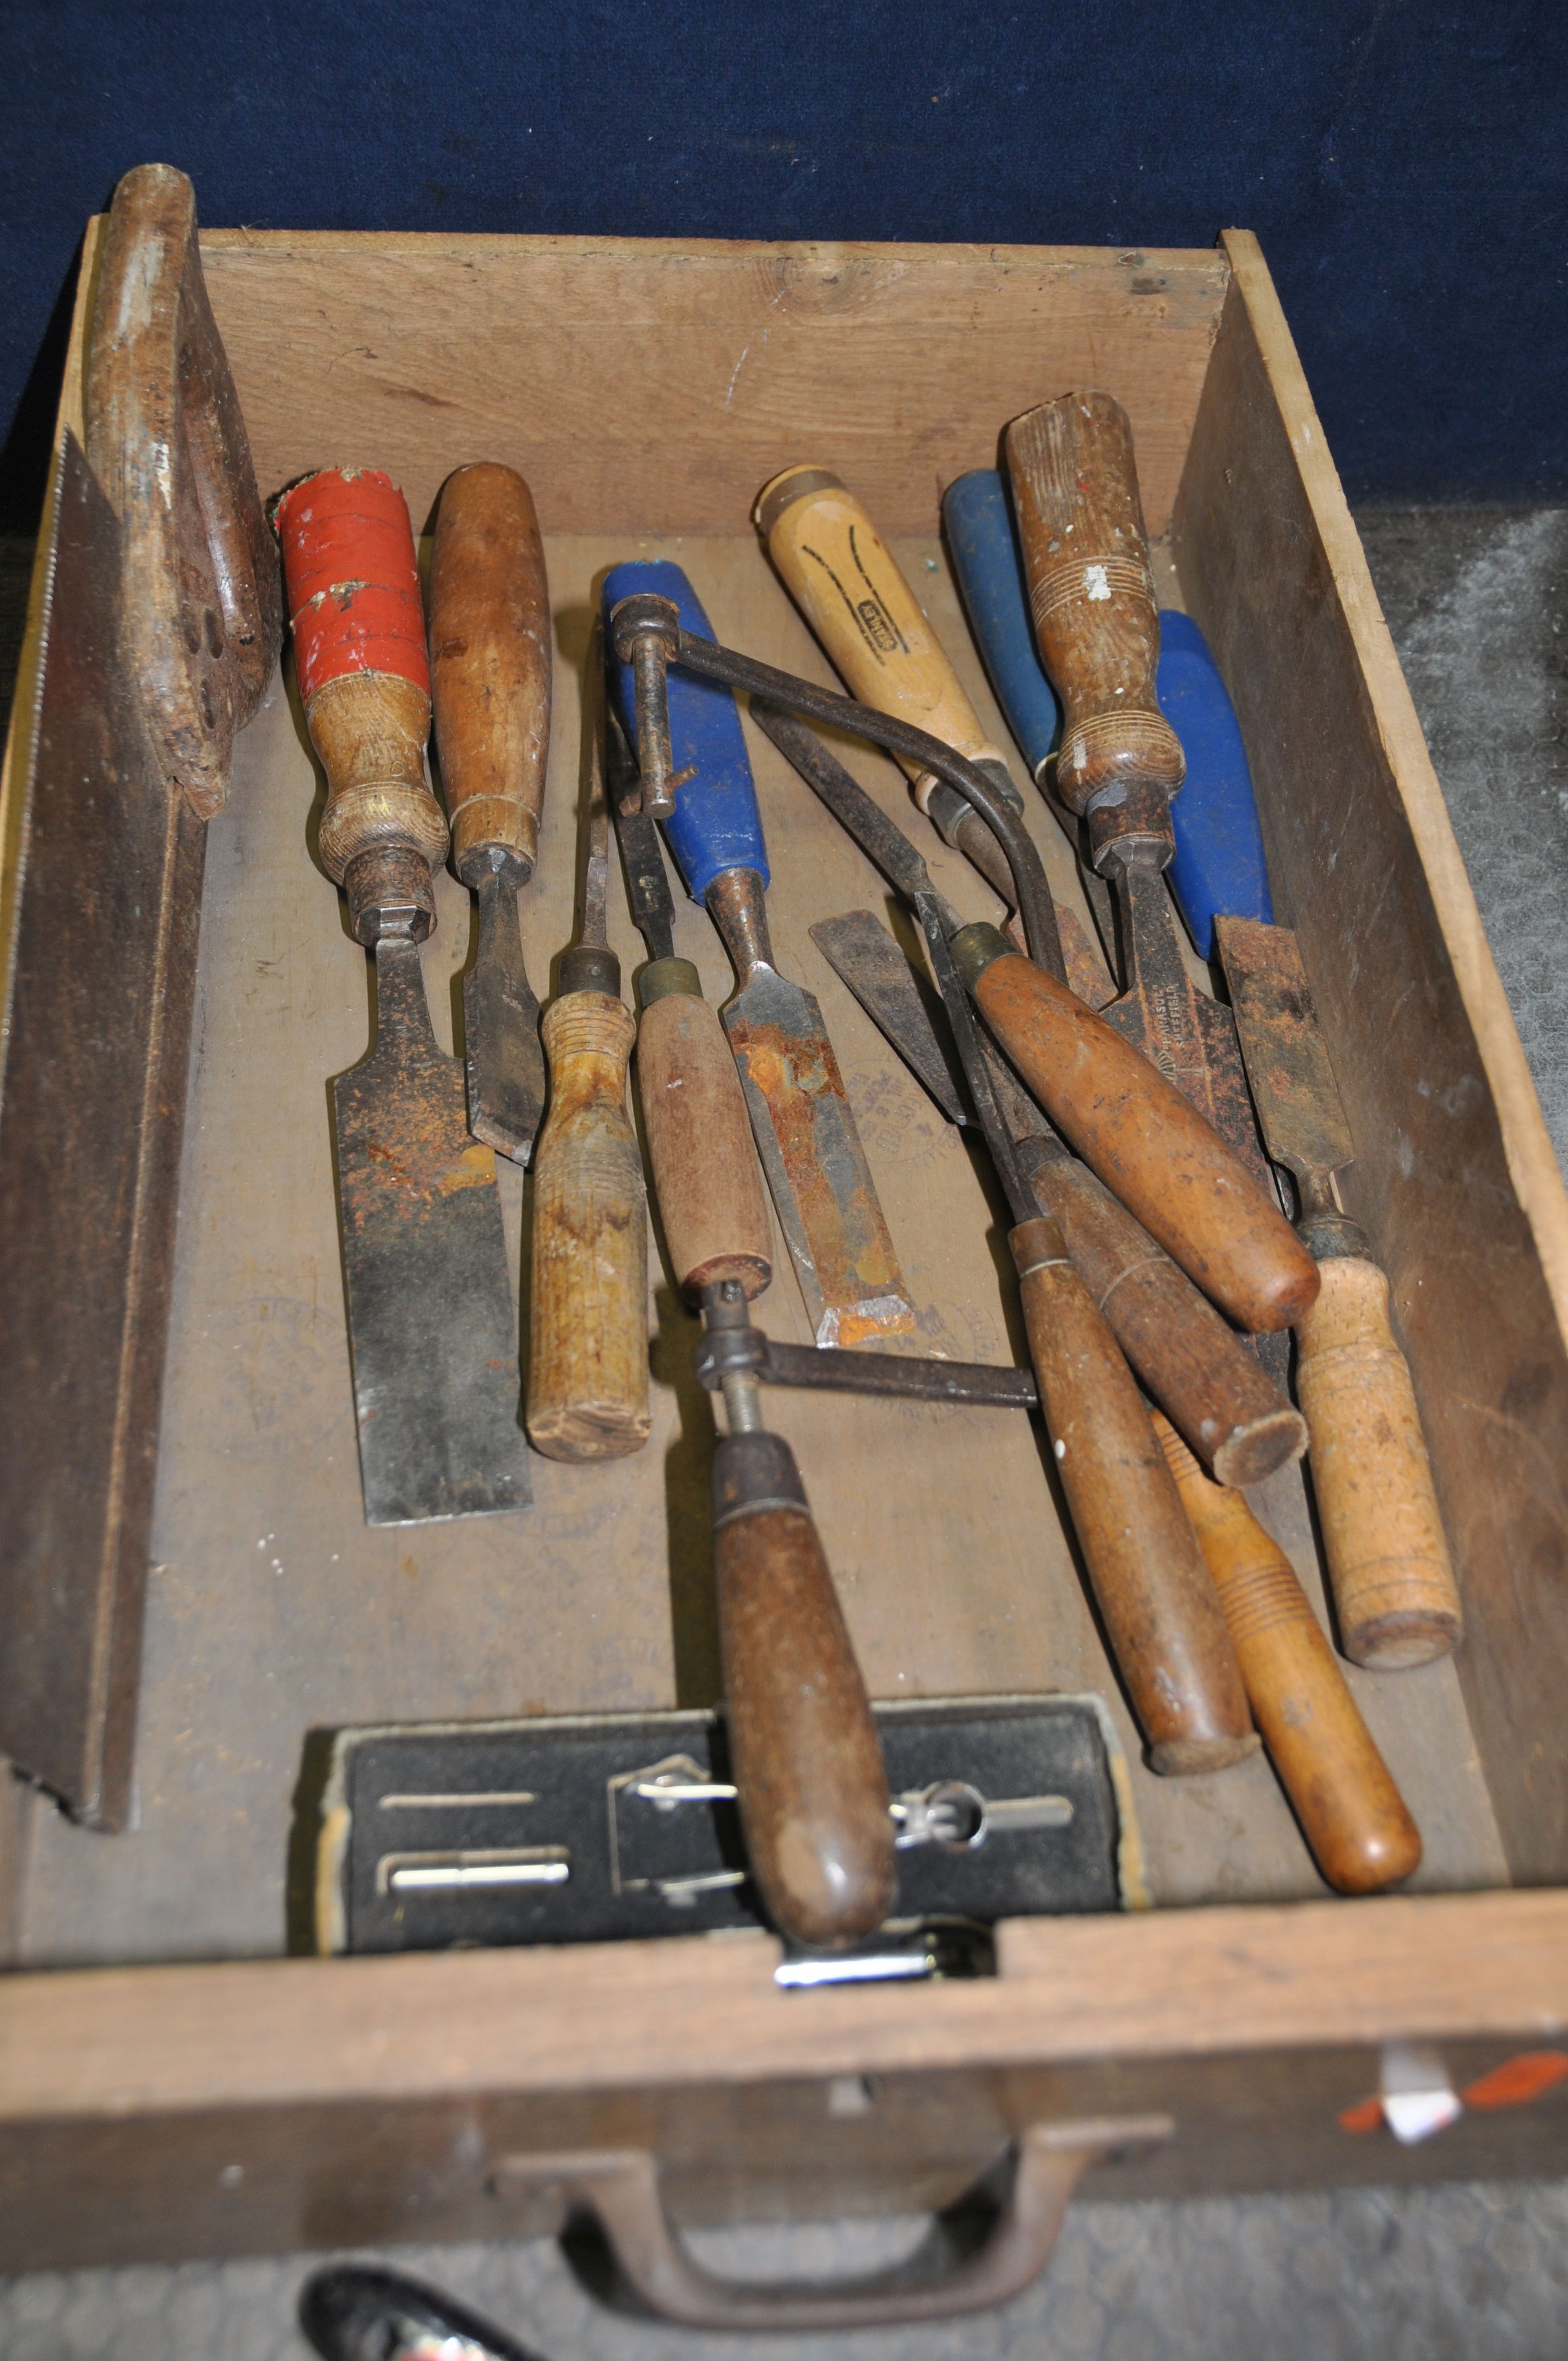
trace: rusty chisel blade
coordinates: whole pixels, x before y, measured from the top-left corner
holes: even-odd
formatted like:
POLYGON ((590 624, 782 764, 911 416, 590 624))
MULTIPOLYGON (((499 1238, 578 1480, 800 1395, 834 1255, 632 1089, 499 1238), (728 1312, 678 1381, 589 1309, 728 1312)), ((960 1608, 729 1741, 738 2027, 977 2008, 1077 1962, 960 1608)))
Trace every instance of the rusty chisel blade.
POLYGON ((944 1017, 938 1022, 939 999, 930 986, 925 984, 889 930, 869 911, 852 911, 811 926, 809 934, 832 968, 896 1050, 949 1122, 960 1127, 973 1123, 944 1017))
POLYGON ((1232 917, 1216 919, 1216 933, 1247 1077, 1270 1155, 1305 1183, 1326 1177, 1354 1160, 1354 1143, 1315 1012, 1296 936, 1289 928, 1232 917))
POLYGON ((440 1049, 432 1030, 418 948, 407 938, 384 938, 376 945, 377 1031, 370 1055, 332 1083, 345 1286, 366 1520, 371 1526, 424 1522, 521 1508, 531 1499, 527 1449, 519 1416, 519 1360, 493 1150, 469 1137, 462 1067, 440 1049))

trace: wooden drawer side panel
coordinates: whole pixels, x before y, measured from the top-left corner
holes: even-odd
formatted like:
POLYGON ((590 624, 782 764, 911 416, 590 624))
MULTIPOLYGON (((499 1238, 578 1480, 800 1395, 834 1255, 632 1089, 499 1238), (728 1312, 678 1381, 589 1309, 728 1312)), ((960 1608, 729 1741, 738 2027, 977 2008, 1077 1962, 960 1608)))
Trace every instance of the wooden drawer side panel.
POLYGON ((1568 1875, 1568 1202, 1449 822, 1340 487, 1255 241, 1239 233, 1228 239, 1236 269, 1175 511, 1174 536, 1184 588, 1230 685, 1248 740, 1281 916, 1298 926, 1359 1154, 1343 1191, 1388 1269, 1468 1610, 1460 1674, 1514 1877, 1541 1883, 1568 1875))

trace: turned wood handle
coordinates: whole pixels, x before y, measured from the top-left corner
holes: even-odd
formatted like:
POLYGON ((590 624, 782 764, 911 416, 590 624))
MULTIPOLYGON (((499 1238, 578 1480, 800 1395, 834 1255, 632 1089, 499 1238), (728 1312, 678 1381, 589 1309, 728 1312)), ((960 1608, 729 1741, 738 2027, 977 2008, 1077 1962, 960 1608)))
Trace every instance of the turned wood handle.
POLYGON ((328 775, 328 797, 320 825, 319 850, 329 876, 347 888, 356 933, 367 939, 368 871, 379 874, 388 854, 422 864, 428 909, 429 873, 446 852, 447 827, 425 777, 424 752, 430 720, 429 675, 413 536, 404 496, 380 471, 328 469, 305 478, 286 491, 272 512, 281 546, 297 675, 311 737, 328 775))
POLYGON ((688 961, 672 960, 654 963, 638 980, 643 1004, 637 1034, 638 1082, 656 1199, 676 1283, 693 1301, 709 1286, 734 1279, 751 1300, 766 1289, 772 1275, 773 1239, 770 1210, 738 1068, 717 1012, 701 995, 696 970, 688 961))
POLYGON ((1196 1542, 1140 1397, 1113 1336, 1069 1259, 1058 1224, 1042 1217, 1019 1224, 1011 1235, 1031 1354, 1056 1463, 1118 1668, 1149 1743, 1151 1767, 1170 1776, 1215 1771, 1245 1758, 1257 1748, 1236 1655, 1196 1542))
POLYGON ((1349 1256, 1324 1260, 1318 1301, 1298 1323, 1298 1391, 1309 1425, 1310 1469, 1344 1651, 1357 1664, 1390 1671, 1425 1663, 1451 1653, 1463 1635, 1462 1609, 1407 1363, 1391 1332, 1387 1276, 1368 1259, 1349 1256))
POLYGON ((138 682, 150 735, 166 774, 200 818, 211 818, 225 799, 234 736, 259 705, 281 642, 282 604, 277 554, 259 502, 247 431, 203 279, 192 184, 173 168, 152 163, 127 172, 115 189, 101 251, 82 390, 87 458, 122 525, 123 611, 128 672, 138 682))
MULTIPOLYGON (((986 735, 972 705, 901 570, 862 505, 834 474, 818 466, 800 464, 773 478, 758 497, 754 518, 778 573, 854 698, 927 731, 974 763, 990 762, 1006 774, 1005 755, 986 735)), ((899 757, 915 784, 916 802, 926 810, 936 779, 899 757)))
POLYGON ((749 1859, 770 1916, 784 1934, 809 1946, 837 1948, 871 1935, 888 1915, 895 1899, 894 1832, 877 1733, 853 1648, 793 1455, 782 1438, 757 1432, 729 1434, 717 1445, 713 1474, 717 1592, 729 1747, 749 1859))
POLYGON ((999 1044, 1063 1135, 1131 1213, 1234 1322, 1247 1331, 1277 1331, 1297 1322, 1319 1292, 1318 1265, 1234 1150, 1151 1062, 1061 983, 1011 949, 993 928, 975 924, 953 936, 953 960, 999 1044))
POLYGON ((1256 1359, 1182 1271, 1085 1165, 1059 1154, 1036 1161, 1029 1175, 1036 1197, 1061 1228, 1070 1258, 1130 1365, 1189 1444, 1224 1485, 1255 1484, 1306 1450, 1306 1422, 1276 1388, 1256 1359))
POLYGON ((442 488, 435 528, 430 581, 430 659, 436 738, 457 875, 472 887, 491 869, 509 865, 520 883, 534 869, 549 750, 552 687, 551 617, 543 544, 530 488, 520 474, 499 464, 481 463, 456 469, 442 488))
POLYGON ((631 1016, 619 997, 587 990, 560 997, 543 1014, 541 1029, 551 1076, 548 1106, 533 1153, 533 1216, 526 1425, 533 1447, 552 1458, 578 1462, 625 1455, 640 1448, 650 1435, 646 1200, 641 1161, 626 1104, 627 1073, 634 1030, 631 1016))
POLYGON ((1003 443, 1042 660, 1065 708, 1056 783, 1063 801, 1079 815, 1119 787, 1149 785, 1170 796, 1181 785, 1186 765, 1179 740, 1160 712, 1156 695, 1159 625, 1128 419, 1115 398, 1098 390, 1073 391, 1025 413, 1008 427, 1003 443))
POLYGON ((1210 1481, 1169 1423, 1157 1412, 1153 1423, 1213 1580, 1238 1656, 1249 1700, 1268 1753, 1324 1878, 1338 1890, 1355 1894, 1379 1891, 1411 1875, 1422 1858, 1420 1835, 1369 1733, 1288 1557, 1258 1521, 1240 1492, 1210 1481))

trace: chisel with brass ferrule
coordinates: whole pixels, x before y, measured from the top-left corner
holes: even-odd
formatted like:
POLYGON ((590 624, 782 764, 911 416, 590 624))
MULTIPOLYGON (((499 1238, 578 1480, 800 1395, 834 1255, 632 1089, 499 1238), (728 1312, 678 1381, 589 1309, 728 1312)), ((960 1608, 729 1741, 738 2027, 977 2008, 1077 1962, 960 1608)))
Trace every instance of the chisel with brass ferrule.
POLYGON ((376 1034, 368 1057, 332 1083, 344 1264, 366 1518, 373 1525, 417 1522, 523 1507, 531 1499, 525 1442, 518 1416, 518 1350, 493 1151, 469 1136, 460 1064, 439 1049, 432 1028, 418 948, 435 924, 431 870, 446 851, 446 827, 423 774, 430 716, 429 675, 413 540, 403 496, 384 473, 323 470, 291 488, 276 505, 302 702, 329 785, 318 839, 323 866, 345 894, 353 933, 375 956, 376 1034))
POLYGON ((641 1160, 625 1098, 635 1023, 620 996, 620 967, 607 937, 609 825, 605 763, 606 702, 602 636, 596 627, 584 670, 582 851, 578 935, 559 963, 560 994, 544 1014, 542 1030, 550 1069, 550 1102, 535 1148, 527 1424, 534 1447, 555 1459, 585 1461, 624 1455, 640 1448, 650 1435, 647 1275, 647 1203, 641 1160))
POLYGON ((538 1002, 527 977, 518 918, 518 891, 534 873, 549 748, 552 682, 549 600, 542 543, 529 486, 510 467, 486 462, 459 468, 445 481, 439 500, 431 566, 429 637, 435 739, 451 826, 453 867, 477 897, 478 949, 463 987, 465 1060, 469 1121, 473 1135, 521 1164, 528 1160, 543 1111, 546 1080, 538 1002))
POLYGON ((1354 1161, 1354 1148, 1292 930, 1223 916, 1215 928, 1253 1093, 1270 1155, 1295 1176, 1299 1196, 1299 1233, 1321 1266, 1321 1292, 1298 1323, 1297 1389, 1309 1425, 1310 1468, 1343 1644, 1352 1660, 1373 1669, 1398 1669, 1450 1653, 1462 1635, 1462 1611, 1409 1369, 1389 1326, 1387 1279, 1374 1260, 1365 1233, 1338 1208, 1332 1175, 1354 1161))
MULTIPOLYGON (((734 697, 721 686, 679 675, 668 682, 668 743, 679 796, 666 822, 669 840, 690 895, 707 907, 734 966, 738 989, 720 1015, 742 1078, 756 1143, 817 1343, 849 1345, 915 1329, 913 1306, 874 1187, 837 1060, 815 997, 782 976, 773 961, 764 905, 770 869, 749 761, 734 697)), ((628 563, 611 569, 603 587, 607 629, 615 608, 649 597, 677 610, 683 629, 710 642, 711 627, 681 568, 666 561, 628 563)), ((622 653, 614 671, 621 719, 630 738, 639 733, 633 664, 622 653)))

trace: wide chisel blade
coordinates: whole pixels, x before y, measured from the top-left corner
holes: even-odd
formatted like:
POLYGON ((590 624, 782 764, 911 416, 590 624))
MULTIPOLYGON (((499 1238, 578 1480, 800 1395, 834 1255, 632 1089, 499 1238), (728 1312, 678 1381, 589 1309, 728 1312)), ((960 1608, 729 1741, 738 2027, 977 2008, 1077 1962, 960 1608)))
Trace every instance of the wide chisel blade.
POLYGON ((1220 917, 1215 929, 1247 1075, 1269 1154, 1305 1182, 1341 1170, 1354 1160, 1354 1147, 1315 1010, 1296 937, 1290 929, 1241 917, 1220 917))
POLYGON ((377 1035, 370 1055, 332 1083, 346 1294, 366 1519, 372 1526, 422 1522, 521 1508, 531 1499, 527 1449, 519 1417, 520 1375, 494 1153, 468 1133, 462 1067, 439 1049, 431 1026, 418 949, 411 940, 384 938, 377 945, 377 1035))

